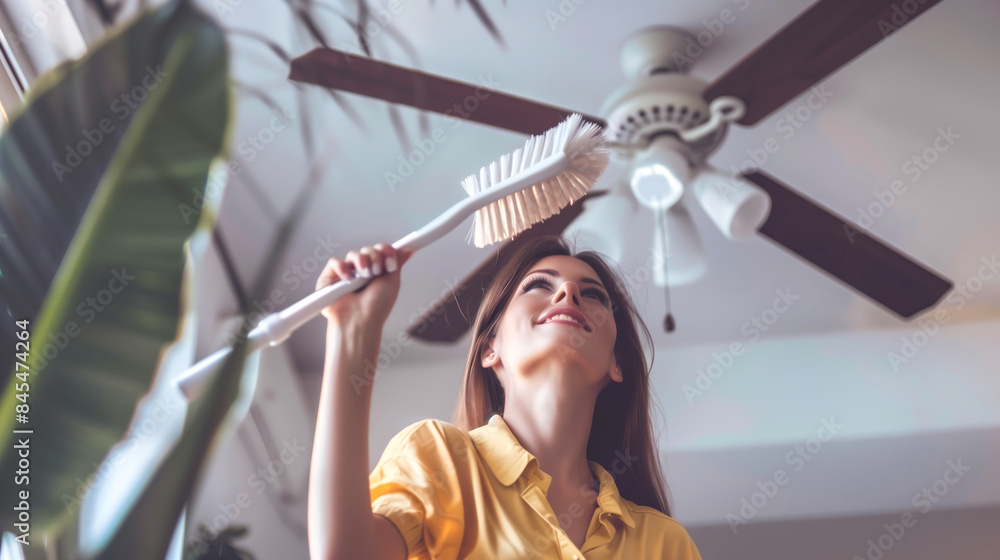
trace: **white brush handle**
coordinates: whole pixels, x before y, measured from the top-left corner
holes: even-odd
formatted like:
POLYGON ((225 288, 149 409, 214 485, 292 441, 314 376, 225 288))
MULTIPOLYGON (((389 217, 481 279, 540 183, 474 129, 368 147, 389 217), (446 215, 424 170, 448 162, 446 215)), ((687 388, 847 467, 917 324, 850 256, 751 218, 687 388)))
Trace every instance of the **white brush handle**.
MULTIPOLYGON (((395 249, 418 250, 436 241, 458 226, 467 218, 479 209, 564 171, 570 167, 570 158, 565 152, 559 152, 540 161, 522 172, 454 205, 422 228, 409 234, 392 244, 395 249)), ((276 346, 287 340, 292 333, 342 296, 362 289, 372 278, 356 277, 348 280, 341 280, 312 293, 283 310, 266 316, 248 335, 247 348, 248 354, 265 346, 276 346)), ((210 374, 231 353, 231 347, 226 347, 203 359, 186 371, 176 382, 189 403, 201 394, 210 374)))

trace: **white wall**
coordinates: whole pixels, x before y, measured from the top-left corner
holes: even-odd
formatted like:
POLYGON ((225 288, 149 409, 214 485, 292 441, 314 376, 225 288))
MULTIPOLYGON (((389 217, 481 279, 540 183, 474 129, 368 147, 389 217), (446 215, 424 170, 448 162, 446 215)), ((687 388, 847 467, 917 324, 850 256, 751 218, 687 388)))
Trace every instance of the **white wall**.
MULTIPOLYGON (((745 351, 730 362, 722 355, 731 342, 685 348, 657 348, 653 374, 655 390, 666 416, 667 431, 659 436, 676 518, 684 524, 709 558, 804 558, 838 558, 865 557, 869 538, 874 542, 909 511, 903 538, 893 540, 885 558, 934 559, 941 543, 953 542, 965 558, 994 558, 985 551, 997 549, 1000 537, 984 527, 995 526, 1000 514, 1000 403, 1000 321, 959 322, 953 319, 924 340, 916 321, 888 330, 741 342, 745 351), (908 363, 894 372, 886 354, 900 351, 903 337, 921 344, 908 363), (702 382, 703 395, 688 403, 683 386, 696 387, 700 370, 707 373, 702 382), (949 462, 969 468, 960 477, 948 472, 949 462), (718 360, 724 366, 710 371, 718 376, 708 384, 708 366, 718 360), (834 430, 820 432, 825 420, 834 430), (919 496, 926 487, 931 497, 919 496)), ((411 422, 426 418, 451 419, 465 360, 421 361, 426 349, 413 347, 404 349, 376 379, 372 411, 369 465, 374 466, 390 438, 411 422)), ((250 549, 261 557, 307 558, 303 535, 277 519, 281 516, 300 516, 305 502, 280 507, 270 498, 254 496, 253 505, 241 513, 240 522, 251 523, 250 549)), ((190 520, 221 513, 220 505, 233 501, 257 465, 245 452, 246 443, 234 440, 230 451, 221 452, 190 520)), ((317 372, 302 378, 305 405, 286 404, 270 408, 296 415, 295 422, 272 419, 277 439, 303 433, 307 416, 310 443, 320 379, 317 372)), ((305 490, 307 456, 288 477, 288 492, 305 490)), ((257 399, 268 382, 287 383, 262 365, 257 399)))

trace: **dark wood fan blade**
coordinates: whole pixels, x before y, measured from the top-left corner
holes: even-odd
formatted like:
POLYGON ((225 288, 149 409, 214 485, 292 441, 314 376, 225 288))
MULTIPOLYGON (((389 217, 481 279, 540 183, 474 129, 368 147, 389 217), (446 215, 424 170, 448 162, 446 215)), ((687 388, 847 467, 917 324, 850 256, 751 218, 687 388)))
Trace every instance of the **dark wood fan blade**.
POLYGON ((759 228, 760 232, 873 300, 904 318, 908 318, 936 304, 954 286, 951 282, 921 265, 872 235, 774 178, 758 170, 742 175, 769 193, 772 203, 769 219, 759 228))
MULTIPOLYGON (((574 112, 495 91, 488 82, 478 86, 448 79, 332 49, 319 48, 292 60, 290 79, 362 95, 469 120, 531 135, 540 134, 564 121, 574 112)), ((606 123, 603 119, 583 114, 584 119, 604 127, 606 123)))
POLYGON ((460 339, 469 329, 490 282, 502 265, 519 246, 529 240, 545 235, 560 235, 582 211, 584 203, 605 195, 608 191, 592 191, 582 197, 575 203, 563 209, 557 214, 531 227, 507 242, 474 271, 464 278, 453 291, 453 295, 436 303, 419 319, 412 324, 407 330, 410 336, 429 342, 454 342, 460 339))
POLYGON ((720 77, 705 90, 704 98, 709 101, 723 95, 735 96, 746 102, 747 110, 739 124, 747 126, 755 124, 926 11, 941 0, 913 0, 906 2, 895 0, 820 0, 720 77))

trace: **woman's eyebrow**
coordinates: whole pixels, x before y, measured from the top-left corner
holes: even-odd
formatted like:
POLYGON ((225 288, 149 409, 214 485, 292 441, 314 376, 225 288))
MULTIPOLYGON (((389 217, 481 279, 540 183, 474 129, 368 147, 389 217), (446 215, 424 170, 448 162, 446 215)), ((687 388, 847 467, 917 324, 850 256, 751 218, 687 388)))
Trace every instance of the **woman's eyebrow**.
MULTIPOLYGON (((536 270, 529 272, 528 275, 535 273, 542 273, 557 277, 560 277, 558 271, 551 269, 536 269, 536 270)), ((589 277, 583 277, 580 282, 593 284, 605 289, 603 285, 599 281, 589 277)))

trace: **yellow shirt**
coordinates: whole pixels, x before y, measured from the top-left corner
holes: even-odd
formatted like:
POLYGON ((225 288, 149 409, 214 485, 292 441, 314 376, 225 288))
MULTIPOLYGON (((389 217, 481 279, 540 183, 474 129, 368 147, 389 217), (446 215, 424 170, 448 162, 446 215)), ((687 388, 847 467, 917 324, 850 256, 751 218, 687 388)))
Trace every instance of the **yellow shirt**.
MULTIPOLYGON (((640 506, 620 496, 612 476, 596 462, 588 461, 600 483, 596 510, 590 520, 585 542, 579 550, 570 540, 545 496, 552 477, 539 469, 537 459, 520 445, 501 416, 494 415, 488 424, 468 432, 440 420, 421 420, 400 431, 389 443, 369 479, 373 512, 387 517, 399 530, 407 544, 408 559, 456 560, 461 559, 489 560, 528 559, 594 560, 627 559, 701 560, 700 553, 684 528, 674 519, 652 508, 640 506)), ((570 505, 562 520, 582 524, 582 508, 570 505)), ((594 489, 581 490, 581 506, 594 497, 594 489)))

